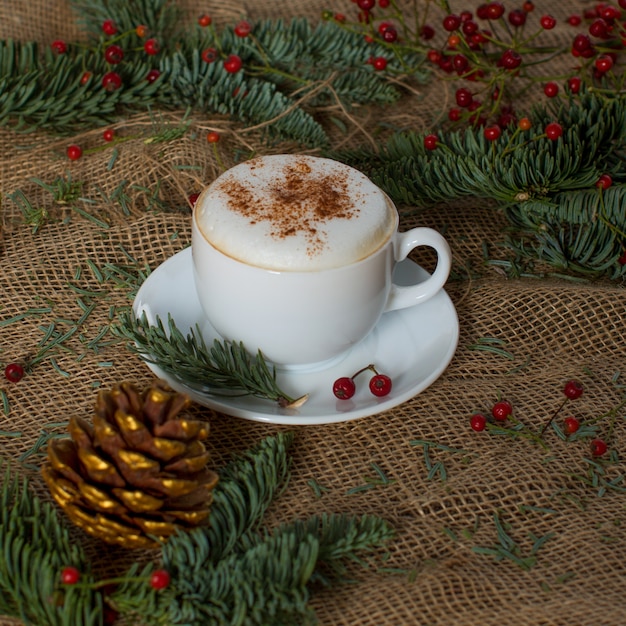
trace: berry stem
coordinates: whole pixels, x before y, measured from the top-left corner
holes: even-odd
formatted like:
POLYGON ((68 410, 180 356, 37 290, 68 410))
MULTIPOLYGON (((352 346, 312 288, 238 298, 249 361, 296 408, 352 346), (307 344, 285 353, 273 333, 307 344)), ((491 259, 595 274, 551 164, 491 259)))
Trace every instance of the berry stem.
POLYGON ((374 364, 369 364, 359 370, 351 376, 352 379, 356 378, 358 375, 368 370, 372 371, 374 374, 378 374, 378 372, 376 369, 374 364))
POLYGON ((568 402, 568 398, 566 397, 561 404, 556 410, 545 424, 539 433, 539 437, 543 437, 544 434, 547 429, 552 423, 556 417, 560 412, 566 404, 568 402))

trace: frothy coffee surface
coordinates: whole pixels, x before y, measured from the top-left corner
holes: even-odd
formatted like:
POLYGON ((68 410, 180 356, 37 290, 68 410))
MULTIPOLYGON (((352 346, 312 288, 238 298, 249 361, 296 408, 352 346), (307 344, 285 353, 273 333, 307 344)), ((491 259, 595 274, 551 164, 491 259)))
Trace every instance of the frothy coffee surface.
POLYGON ((397 213, 389 198, 362 173, 334 160, 302 155, 278 155, 255 158, 229 169, 212 183, 197 201, 194 217, 202 234, 215 248, 236 259, 256 266, 285 271, 312 271, 337 267, 357 262, 373 253, 385 243, 396 229, 397 213))

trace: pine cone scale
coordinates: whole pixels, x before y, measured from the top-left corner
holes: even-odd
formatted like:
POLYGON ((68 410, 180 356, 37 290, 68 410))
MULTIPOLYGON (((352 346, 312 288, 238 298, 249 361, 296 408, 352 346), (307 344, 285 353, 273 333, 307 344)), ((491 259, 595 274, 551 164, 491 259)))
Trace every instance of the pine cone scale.
POLYGON ((113 489, 112 492, 131 512, 140 513, 152 512, 160 509, 163 505, 164 501, 140 490, 136 490, 132 491, 123 489, 113 489))
POLYGON ((80 464, 88 474, 90 478, 98 482, 115 487, 120 487, 124 486, 125 482, 118 472, 114 464, 98 455, 90 446, 85 448, 78 448, 77 454, 80 464))

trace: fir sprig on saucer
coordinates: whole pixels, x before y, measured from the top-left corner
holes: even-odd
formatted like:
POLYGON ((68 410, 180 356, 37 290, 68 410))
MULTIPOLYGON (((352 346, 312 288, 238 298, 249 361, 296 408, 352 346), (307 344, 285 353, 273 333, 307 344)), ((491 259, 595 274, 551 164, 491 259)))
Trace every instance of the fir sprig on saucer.
POLYGON ((278 387, 275 368, 270 367, 260 351, 254 356, 247 351, 242 343, 215 340, 209 349, 197 325, 186 336, 177 327, 173 318, 169 314, 167 329, 158 315, 155 324, 150 324, 144 312, 140 317, 127 313, 120 316, 120 322, 113 332, 128 340, 127 348, 148 363, 152 363, 193 389, 213 395, 250 395, 274 401, 284 408, 298 408, 308 399, 307 394, 294 399, 278 387))

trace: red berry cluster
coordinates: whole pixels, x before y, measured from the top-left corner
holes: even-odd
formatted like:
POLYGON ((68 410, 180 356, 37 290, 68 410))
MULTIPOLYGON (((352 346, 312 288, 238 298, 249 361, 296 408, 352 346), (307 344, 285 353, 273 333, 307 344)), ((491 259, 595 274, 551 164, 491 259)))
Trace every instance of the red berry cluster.
POLYGON ((338 399, 345 400, 352 398, 356 391, 356 386, 354 380, 357 376, 368 370, 374 373, 369 382, 369 388, 371 393, 378 397, 384 397, 390 393, 392 386, 392 381, 390 377, 377 371, 374 365, 371 364, 361 369, 350 377, 341 377, 336 380, 333 385, 333 393, 338 399))
MULTIPOLYGON (((102 24, 102 31, 105 37, 100 44, 101 50, 105 61, 109 67, 107 72, 101 76, 101 85, 107 91, 112 92, 122 87, 123 80, 118 68, 123 62, 128 52, 136 51, 136 39, 145 40, 140 48, 147 57, 153 57, 159 54, 161 47, 159 40, 153 37, 146 39, 147 29, 145 25, 139 25, 131 31, 120 33, 115 21, 107 18, 102 24), (120 44, 127 43, 126 49, 120 44)), ((53 42, 51 46, 56 53, 64 55, 67 51, 67 45, 64 41, 58 40, 53 42)), ((93 77, 93 72, 85 70, 80 80, 80 85, 88 85, 93 77)), ((153 69, 146 76, 147 82, 154 82, 160 74, 159 70, 153 69)))
MULTIPOLYGON (((409 15, 396 8, 392 14, 384 10, 390 3, 379 0, 353 0, 359 8, 356 20, 350 24, 344 14, 323 13, 324 19, 332 19, 350 29, 360 27, 367 42, 374 42, 390 48, 389 58, 402 58, 411 53, 424 53, 431 64, 447 78, 467 83, 457 88, 455 106, 447 112, 452 122, 464 121, 479 126, 486 126, 485 135, 488 140, 496 140, 500 135, 500 130, 518 121, 513 102, 525 102, 518 94, 528 91, 529 81, 540 84, 546 97, 553 99, 564 93, 567 97, 580 93, 583 83, 605 87, 608 80, 618 90, 623 72, 616 68, 626 47, 626 24, 622 10, 626 8, 626 0, 619 0, 617 5, 606 2, 599 2, 579 15, 569 16, 568 25, 585 29, 572 36, 571 45, 555 50, 542 45, 541 34, 557 27, 557 19, 548 12, 536 11, 535 4, 527 0, 516 7, 497 1, 481 3, 475 11, 465 10, 445 15, 438 26, 426 23, 427 15, 409 15), (563 76, 540 76, 535 70, 536 66, 548 64, 556 55, 573 56, 578 60, 562 86, 563 76), (533 72, 526 71, 532 66, 533 72)), ((388 59, 378 57, 367 60, 377 69, 384 69, 388 59)), ((558 139, 553 128, 543 130, 550 139, 558 139)), ((409 72, 416 67, 404 62, 403 70, 409 72)))
MULTIPOLYGON (((481 432, 485 430, 490 422, 495 425, 503 425, 513 414, 513 406, 508 400, 501 400, 492 405, 489 417, 479 411, 470 417, 470 427, 477 432, 481 432)), ((582 384, 576 380, 568 380, 563 388, 564 400, 541 430, 538 437, 534 432, 531 438, 536 440, 541 437, 563 408, 567 402, 577 399, 582 396, 584 390, 582 384)), ((570 436, 578 432, 581 427, 581 420, 573 416, 569 416, 563 419, 562 428, 564 434, 570 436)), ((608 449, 608 445, 603 439, 596 437, 590 443, 591 454, 596 457, 604 455, 608 449)), ((516 421, 517 426, 522 424, 516 421)))
POLYGON ((493 405, 490 412, 490 419, 482 413, 476 413, 471 416, 470 421, 470 425, 473 430, 477 432, 481 432, 485 430, 489 421, 496 422, 506 422, 507 418, 513 414, 513 408, 510 402, 506 400, 500 400, 493 405))

